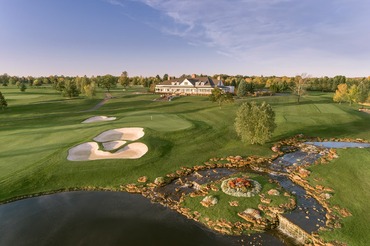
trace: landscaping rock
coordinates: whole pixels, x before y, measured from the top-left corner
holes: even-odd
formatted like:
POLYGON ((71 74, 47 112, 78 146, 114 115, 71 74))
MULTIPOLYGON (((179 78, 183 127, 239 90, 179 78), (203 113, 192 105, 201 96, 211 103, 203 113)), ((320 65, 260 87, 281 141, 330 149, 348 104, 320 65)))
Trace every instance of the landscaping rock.
POLYGON ((141 176, 143 177, 139 177, 137 181, 141 183, 146 183, 148 179, 147 176, 141 176))
POLYGON ((235 207, 239 206, 239 202, 237 201, 229 201, 229 205, 235 207))
POLYGON ((270 204, 272 200, 268 198, 261 197, 260 201, 263 203, 268 204, 270 204))
POLYGON ((164 177, 157 177, 154 181, 155 184, 159 186, 164 184, 165 182, 164 177))
POLYGON ((281 193, 277 190, 275 189, 271 189, 268 191, 268 195, 279 196, 280 194, 281 193))
POLYGON ((216 205, 218 203, 218 199, 214 196, 207 196, 200 202, 204 207, 208 207, 216 205))

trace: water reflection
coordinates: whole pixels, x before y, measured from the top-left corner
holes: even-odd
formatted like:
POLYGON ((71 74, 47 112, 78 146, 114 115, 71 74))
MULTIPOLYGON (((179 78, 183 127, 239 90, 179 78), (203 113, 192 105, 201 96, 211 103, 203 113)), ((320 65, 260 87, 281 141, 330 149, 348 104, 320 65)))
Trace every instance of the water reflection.
POLYGON ((173 211, 158 204, 153 204, 140 195, 111 192, 70 192, 25 199, 0 206, 0 246, 35 245, 40 246, 49 245, 185 245, 287 245, 272 235, 267 233, 242 237, 224 236, 211 231, 200 224, 188 219, 173 211))

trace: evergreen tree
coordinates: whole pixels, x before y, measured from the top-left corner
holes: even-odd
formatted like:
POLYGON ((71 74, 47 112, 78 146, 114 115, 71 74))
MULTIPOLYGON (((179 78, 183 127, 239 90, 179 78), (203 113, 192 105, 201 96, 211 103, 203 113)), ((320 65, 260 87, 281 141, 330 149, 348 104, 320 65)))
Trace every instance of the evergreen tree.
POLYGON ((25 84, 26 83, 21 83, 19 87, 19 88, 21 92, 25 92, 27 88, 25 84))
POLYGON ((8 105, 6 100, 0 91, 0 107, 2 110, 6 109, 8 105))
POLYGON ((365 81, 361 81, 359 85, 358 86, 358 101, 359 103, 363 103, 366 102, 369 96, 370 89, 368 84, 365 83, 365 81))
POLYGON ((275 114, 270 105, 265 102, 259 105, 255 102, 246 102, 241 105, 237 111, 237 113, 234 126, 238 136, 241 138, 242 142, 252 144, 263 144, 271 138, 272 134, 276 127, 275 120, 275 114))
POLYGON ((243 97, 247 95, 247 85, 245 81, 244 80, 240 80, 237 92, 237 96, 239 97, 243 97))

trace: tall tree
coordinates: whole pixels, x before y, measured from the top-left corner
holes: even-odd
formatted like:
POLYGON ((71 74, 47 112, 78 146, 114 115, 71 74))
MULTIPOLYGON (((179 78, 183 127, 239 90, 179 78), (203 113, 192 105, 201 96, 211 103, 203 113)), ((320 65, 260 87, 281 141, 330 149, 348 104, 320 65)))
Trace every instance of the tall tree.
POLYGON ((25 92, 27 88, 28 87, 24 84, 26 83, 21 83, 19 87, 19 88, 21 92, 25 92))
POLYGON ((356 86, 355 84, 351 86, 348 91, 348 102, 349 102, 351 106, 352 104, 353 103, 357 103, 358 101, 359 93, 357 85, 356 86))
POLYGON ((164 74, 163 79, 163 81, 165 81, 169 80, 169 75, 168 74, 164 74))
POLYGON ((102 76, 98 81, 100 87, 106 88, 108 92, 109 92, 111 88, 115 88, 117 83, 117 81, 116 77, 113 76, 108 74, 109 75, 102 76))
POLYGON ((2 110, 6 109, 8 105, 6 100, 2 93, 0 91, 0 107, 2 110))
POLYGON ((243 97, 247 95, 247 85, 244 79, 241 79, 239 82, 237 93, 238 98, 239 97, 243 97))
POLYGON ((272 134, 276 127, 275 120, 275 114, 270 105, 264 102, 260 105, 253 101, 254 102, 246 102, 241 105, 237 111, 236 117, 234 125, 238 136, 241 138, 242 142, 252 144, 263 144, 271 138, 272 134))
POLYGON ((302 96, 306 93, 306 84, 309 77, 307 74, 303 74, 300 76, 296 76, 293 82, 293 85, 291 89, 292 89, 292 93, 297 96, 297 102, 299 105, 302 96))
POLYGON ((7 86, 9 82, 9 75, 6 73, 2 74, 4 75, 0 75, 0 84, 4 85, 2 86, 7 86))
POLYGON ((126 87, 129 85, 130 79, 129 79, 127 71, 124 71, 124 73, 123 71, 118 79, 118 83, 123 86, 126 87))
POLYGON ((73 97, 79 97, 77 96, 81 93, 80 92, 77 87, 75 82, 73 80, 67 79, 64 82, 64 87, 62 91, 62 95, 66 97, 72 98, 73 97))
POLYGON ((369 83, 368 85, 365 81, 361 81, 358 86, 358 101, 359 103, 363 103, 366 102, 369 97, 370 88, 369 87, 369 83))
POLYGON ((225 92, 219 88, 217 87, 216 87, 212 90, 212 94, 209 97, 209 99, 213 102, 217 102, 220 108, 223 103, 230 103, 234 101, 234 99, 231 93, 227 92, 225 92))
POLYGON ((83 91, 84 95, 88 97, 89 98, 93 98, 95 96, 96 92, 96 87, 94 82, 92 82, 89 84, 84 85, 83 91))
POLYGON ((340 103, 345 102, 348 100, 348 88, 347 84, 339 84, 337 87, 337 89, 333 97, 333 101, 336 102, 340 103))

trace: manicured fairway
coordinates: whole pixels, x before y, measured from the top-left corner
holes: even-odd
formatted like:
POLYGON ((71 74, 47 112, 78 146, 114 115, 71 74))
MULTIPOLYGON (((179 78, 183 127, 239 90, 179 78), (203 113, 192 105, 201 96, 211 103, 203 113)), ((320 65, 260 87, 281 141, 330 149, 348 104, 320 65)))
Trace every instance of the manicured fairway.
MULTIPOLYGON (((326 137, 345 137, 370 139, 370 115, 358 112, 354 106, 332 104, 332 94, 312 93, 306 96, 298 106, 294 97, 289 95, 276 97, 250 98, 245 100, 266 101, 272 105, 276 113, 277 128, 270 143, 260 146, 243 145, 237 137, 233 125, 236 109, 243 100, 238 100, 233 104, 224 104, 220 110, 217 104, 210 102, 207 97, 181 97, 169 102, 156 102, 152 100, 159 96, 150 94, 133 94, 131 90, 124 91, 120 88, 112 91, 113 98, 95 112, 85 112, 100 102, 105 95, 100 91, 96 99, 64 99, 51 88, 30 88, 23 94, 16 88, 1 87, 1 91, 8 100, 9 108, 0 113, 0 202, 23 195, 75 187, 90 187, 116 188, 129 182, 135 182, 139 176, 146 175, 152 182, 155 177, 172 172, 182 166, 190 166, 199 165, 213 157, 225 157, 229 155, 258 155, 267 156, 271 154, 270 147, 274 141, 300 133, 311 136, 326 137), (90 141, 103 131, 124 127, 143 127, 146 135, 139 141, 146 144, 150 150, 141 158, 134 160, 106 160, 74 162, 66 160, 68 149, 76 145, 90 141), (115 121, 80 124, 84 119, 100 115, 118 117, 115 121)), ((334 166, 341 163, 341 186, 354 187, 352 193, 362 202, 356 202, 353 209, 354 216, 348 219, 348 227, 359 228, 353 229, 344 228, 332 234, 328 233, 328 237, 337 237, 360 246, 364 239, 356 234, 351 236, 353 231, 366 232, 366 223, 354 223, 363 217, 361 212, 370 210, 368 203, 361 200, 369 201, 369 186, 368 179, 362 178, 362 186, 354 185, 358 164, 366 160, 369 150, 353 150, 343 153, 334 166), (357 156, 356 164, 352 163, 352 155, 357 156), (350 170, 347 177, 346 170, 350 170)), ((330 164, 318 170, 317 175, 329 175, 327 182, 337 191, 337 174, 331 174, 330 164)), ((338 197, 334 196, 333 200, 350 208, 352 202, 338 193, 338 197)), ((367 166, 361 166, 362 169, 368 170, 367 166)))

